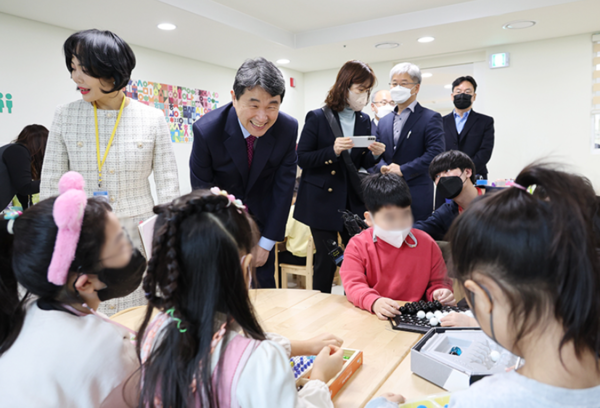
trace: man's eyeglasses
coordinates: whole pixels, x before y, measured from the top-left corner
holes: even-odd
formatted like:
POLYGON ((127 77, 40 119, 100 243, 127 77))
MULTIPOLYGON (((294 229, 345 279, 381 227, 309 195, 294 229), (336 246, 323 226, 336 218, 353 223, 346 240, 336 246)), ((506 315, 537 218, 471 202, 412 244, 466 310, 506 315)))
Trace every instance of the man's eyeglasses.
POLYGON ((372 102, 376 105, 379 106, 383 106, 388 105, 392 106, 392 107, 396 105, 394 101, 390 100, 391 101, 388 101, 384 99, 380 100, 382 101, 378 101, 372 102))
POLYGON ((416 85, 419 83, 411 82, 402 82, 400 83, 392 82, 389 84, 393 87, 400 86, 404 87, 408 87, 410 85, 416 85))

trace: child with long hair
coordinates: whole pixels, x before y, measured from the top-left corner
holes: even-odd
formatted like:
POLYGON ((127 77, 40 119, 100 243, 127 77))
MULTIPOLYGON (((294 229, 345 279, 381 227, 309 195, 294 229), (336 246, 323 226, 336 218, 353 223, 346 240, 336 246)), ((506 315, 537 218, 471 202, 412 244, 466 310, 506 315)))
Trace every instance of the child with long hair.
POLYGON ((327 383, 343 367, 342 350, 333 345, 320 348, 309 381, 298 393, 289 361, 289 352, 274 341, 268 340, 254 313, 248 290, 252 277, 252 250, 258 238, 257 228, 238 200, 214 189, 210 192, 198 190, 154 210, 159 214, 156 224, 152 255, 143 286, 150 305, 162 311, 150 324, 152 309, 148 310, 139 332, 138 350, 142 363, 142 386, 139 407, 179 407, 183 406, 210 407, 333 407, 327 383))
MULTIPOLYGON (((524 365, 512 371, 482 379, 465 391, 452 395, 450 408, 459 407, 598 407, 600 399, 600 264, 593 224, 596 207, 595 192, 587 179, 535 163, 521 171, 512 187, 498 193, 484 196, 458 217, 448 233, 451 246, 451 270, 465 288, 469 305, 482 330, 497 343, 525 361, 524 365)), ((374 401, 369 407, 394 405, 381 399, 378 406, 374 401)))

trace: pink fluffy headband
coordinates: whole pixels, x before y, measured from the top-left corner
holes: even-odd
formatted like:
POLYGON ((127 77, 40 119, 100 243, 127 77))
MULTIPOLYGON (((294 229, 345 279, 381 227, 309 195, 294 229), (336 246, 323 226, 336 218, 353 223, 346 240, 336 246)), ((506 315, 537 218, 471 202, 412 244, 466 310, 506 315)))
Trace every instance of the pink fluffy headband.
POLYGON ((53 215, 54 221, 58 228, 58 232, 50 265, 48 271, 48 281, 56 285, 63 286, 66 282, 70 266, 74 258, 80 235, 87 199, 84 189, 85 183, 83 177, 77 172, 71 171, 64 174, 59 181, 59 195, 54 204, 53 209, 53 215))

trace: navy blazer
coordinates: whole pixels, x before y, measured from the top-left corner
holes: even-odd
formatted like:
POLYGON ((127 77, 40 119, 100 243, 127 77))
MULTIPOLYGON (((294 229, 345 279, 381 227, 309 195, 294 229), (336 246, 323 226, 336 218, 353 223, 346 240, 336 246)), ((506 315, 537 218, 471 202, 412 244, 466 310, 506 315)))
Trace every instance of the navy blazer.
POLYGON ((291 204, 297 168, 296 142, 298 129, 298 120, 280 111, 275 123, 263 136, 257 139, 251 168, 248 169, 247 147, 234 106, 230 103, 222 107, 208 113, 193 124, 194 139, 190 162, 191 183, 193 188, 208 188, 216 186, 234 195, 245 203, 250 214, 254 216, 264 237, 276 241, 283 241, 285 233, 285 228, 291 204))
POLYGON ((444 116, 443 120, 446 140, 446 150, 460 150, 469 156, 474 162, 476 169, 476 173, 487 178, 488 170, 486 166, 491 157, 494 145, 494 121, 492 117, 475 112, 471 110, 463 129, 459 135, 457 131, 454 112, 444 116))
POLYGON ((393 127, 395 114, 388 114, 381 119, 377 127, 377 134, 378 140, 386 145, 386 149, 382 159, 385 164, 395 163, 400 165, 401 171, 410 189, 412 197, 412 208, 415 221, 426 219, 433 212, 433 183, 429 175, 429 166, 433 158, 445 150, 445 140, 441 114, 423 107, 417 102, 414 111, 409 116, 402 129, 396 148, 394 149, 393 127))
MULTIPOLYGON (((307 114, 298 147, 298 164, 303 169, 295 207, 294 218, 312 228, 331 231, 343 231, 343 222, 338 210, 348 209, 362 217, 366 209, 363 202, 354 192, 347 176, 347 169, 342 157, 337 157, 333 148, 335 137, 322 109, 315 109, 307 114)), ((377 160, 367 148, 353 148, 350 154, 352 161, 357 169, 361 167, 368 168, 376 164, 377 160)), ((369 116, 363 112, 356 112, 354 136, 371 135, 371 124, 369 116)), ((333 113, 339 124, 339 117, 337 111, 333 113)))

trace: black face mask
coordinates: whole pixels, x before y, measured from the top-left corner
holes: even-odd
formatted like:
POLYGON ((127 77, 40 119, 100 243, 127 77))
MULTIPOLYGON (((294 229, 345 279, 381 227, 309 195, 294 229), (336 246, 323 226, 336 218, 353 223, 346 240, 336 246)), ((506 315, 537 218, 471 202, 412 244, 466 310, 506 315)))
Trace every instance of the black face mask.
POLYGON ((104 268, 97 272, 100 281, 107 285, 106 288, 97 291, 98 296, 101 301, 124 297, 130 294, 138 288, 141 283, 143 275, 146 269, 147 264, 145 259, 138 249, 134 249, 129 264, 121 268, 104 268))
POLYGON ((437 187, 437 194, 441 195, 444 198, 448 199, 452 199, 456 197, 461 193, 463 186, 463 180, 458 176, 450 176, 446 177, 441 177, 438 182, 437 187))
POLYGON ((465 109, 471 106, 472 102, 472 95, 471 95, 463 93, 459 94, 456 94, 454 97, 453 102, 456 108, 459 109, 465 109))

